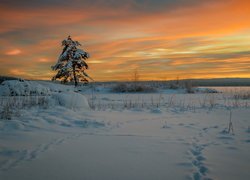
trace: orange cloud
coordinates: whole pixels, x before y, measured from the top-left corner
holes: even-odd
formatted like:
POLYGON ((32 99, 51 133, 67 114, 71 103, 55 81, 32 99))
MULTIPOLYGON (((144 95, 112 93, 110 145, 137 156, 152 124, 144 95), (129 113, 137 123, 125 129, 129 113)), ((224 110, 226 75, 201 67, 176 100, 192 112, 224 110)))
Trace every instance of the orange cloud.
POLYGON ((21 76, 26 74, 26 72, 22 70, 15 68, 16 69, 11 69, 9 70, 11 74, 13 74, 15 76, 21 76))
POLYGON ((13 49, 13 50, 8 51, 4 54, 9 55, 17 55, 21 53, 21 50, 17 49, 13 49))
POLYGON ((46 58, 39 58, 38 61, 39 62, 45 63, 46 62, 50 62, 50 60, 46 58))

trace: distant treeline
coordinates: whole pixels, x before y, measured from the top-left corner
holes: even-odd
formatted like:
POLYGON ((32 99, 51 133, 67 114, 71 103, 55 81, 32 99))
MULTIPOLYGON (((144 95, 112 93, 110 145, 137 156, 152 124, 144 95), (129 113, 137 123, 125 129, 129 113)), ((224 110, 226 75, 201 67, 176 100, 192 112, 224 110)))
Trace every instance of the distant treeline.
POLYGON ((250 86, 250 78, 220 78, 218 79, 192 79, 188 80, 191 81, 194 86, 250 86))
POLYGON ((250 78, 220 78, 216 79, 191 79, 179 80, 175 80, 167 81, 166 83, 174 84, 178 83, 180 84, 184 84, 188 82, 189 83, 193 85, 191 86, 250 86, 250 78))
MULTIPOLYGON (((157 87, 158 86, 163 86, 161 85, 167 86, 171 86, 175 85, 177 86, 189 83, 192 86, 250 86, 250 78, 221 78, 217 79, 190 79, 178 80, 160 81, 138 81, 135 83, 143 84, 147 84, 152 86, 152 85, 157 87)), ((102 84, 108 84, 121 83, 125 83, 129 84, 134 82, 131 81, 123 82, 116 81, 112 81, 114 82, 100 82, 102 84)), ((94 82, 97 83, 99 83, 98 82, 94 82)))
MULTIPOLYGON (((156 86, 168 85, 166 86, 172 85, 189 83, 190 84, 193 86, 250 86, 250 78, 217 78, 215 79, 187 79, 183 80, 179 79, 167 81, 137 81, 136 83, 142 84, 146 84, 156 86)), ((3 81, 8 80, 22 80, 21 78, 5 76, 0 76, 0 85, 3 81)), ((109 82, 94 82, 96 83, 107 84, 120 83, 122 82, 116 81, 111 81, 109 82)), ((121 83, 126 83, 130 84, 131 83, 135 83, 132 81, 123 82, 121 83)))

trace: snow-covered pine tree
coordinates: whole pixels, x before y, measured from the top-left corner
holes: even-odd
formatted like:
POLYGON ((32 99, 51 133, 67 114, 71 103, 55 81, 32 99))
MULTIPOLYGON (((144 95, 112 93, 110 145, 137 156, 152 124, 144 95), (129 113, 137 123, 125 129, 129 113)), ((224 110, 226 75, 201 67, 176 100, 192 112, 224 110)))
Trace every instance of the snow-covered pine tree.
POLYGON ((89 54, 86 52, 77 48, 82 45, 77 41, 73 41, 71 37, 69 35, 68 38, 62 41, 62 46, 64 46, 63 50, 58 59, 58 61, 53 67, 52 65, 52 70, 58 71, 57 72, 57 74, 52 78, 52 82, 53 81, 57 79, 60 79, 62 83, 70 82, 74 82, 76 87, 80 81, 86 83, 88 83, 88 78, 92 80, 85 72, 86 69, 88 69, 88 65, 85 61, 88 57, 89 59, 89 54))

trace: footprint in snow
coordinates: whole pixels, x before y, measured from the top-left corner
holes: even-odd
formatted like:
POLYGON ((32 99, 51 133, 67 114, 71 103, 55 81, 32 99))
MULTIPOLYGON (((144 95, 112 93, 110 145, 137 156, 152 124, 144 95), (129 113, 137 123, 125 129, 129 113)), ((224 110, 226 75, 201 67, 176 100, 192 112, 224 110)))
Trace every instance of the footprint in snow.
POLYGON ((7 160, 0 161, 0 171, 5 171, 15 167, 19 164, 24 161, 30 161, 35 159, 38 158, 39 155, 47 151, 53 146, 62 144, 65 140, 64 138, 59 138, 61 139, 56 139, 53 141, 47 144, 42 144, 37 146, 35 149, 29 150, 23 149, 25 150, 18 150, 4 149, 0 150, 0 157, 2 157, 2 159, 6 159, 7 160))
MULTIPOLYGON (((189 154, 189 158, 188 158, 191 163, 191 164, 194 169, 190 177, 190 179, 196 180, 207 179, 211 179, 207 177, 209 170, 205 163, 204 162, 206 161, 206 157, 203 154, 204 149, 209 145, 207 144, 202 144, 192 143, 191 147, 188 154, 189 154)), ((194 141, 197 142, 196 139, 198 138, 194 138, 194 141)), ((190 163, 186 163, 186 165, 190 165, 190 163)), ((183 165, 185 165, 184 163, 183 165)))

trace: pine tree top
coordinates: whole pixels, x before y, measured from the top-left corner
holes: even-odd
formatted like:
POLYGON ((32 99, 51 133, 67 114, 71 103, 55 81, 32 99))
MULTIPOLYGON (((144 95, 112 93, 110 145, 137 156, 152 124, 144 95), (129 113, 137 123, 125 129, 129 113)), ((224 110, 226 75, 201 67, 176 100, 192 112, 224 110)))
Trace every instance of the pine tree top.
POLYGON ((81 46, 81 44, 77 41, 73 41, 70 35, 69 34, 68 38, 63 40, 62 42, 62 46, 81 46))

